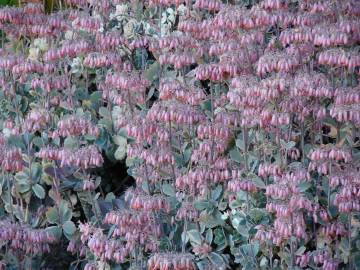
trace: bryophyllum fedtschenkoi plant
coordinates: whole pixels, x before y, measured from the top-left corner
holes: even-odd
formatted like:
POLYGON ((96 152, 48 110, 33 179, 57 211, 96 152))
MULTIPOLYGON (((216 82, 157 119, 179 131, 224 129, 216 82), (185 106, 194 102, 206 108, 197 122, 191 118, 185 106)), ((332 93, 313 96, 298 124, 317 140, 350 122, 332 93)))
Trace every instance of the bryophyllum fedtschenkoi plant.
POLYGON ((0 8, 1 47, 0 52, 0 197, 0 269, 136 269, 163 270, 262 269, 360 269, 360 134, 360 0, 270 0, 256 1, 234 0, 66 0, 54 1, 51 9, 38 3, 22 3, 18 6, 0 8))

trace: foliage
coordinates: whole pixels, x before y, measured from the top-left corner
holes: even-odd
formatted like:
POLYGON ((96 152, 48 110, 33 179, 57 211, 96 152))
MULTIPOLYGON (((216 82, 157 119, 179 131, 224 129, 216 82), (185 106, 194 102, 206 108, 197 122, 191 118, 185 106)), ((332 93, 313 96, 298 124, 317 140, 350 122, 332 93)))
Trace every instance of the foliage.
POLYGON ((270 0, 259 1, 179 0, 120 1, 116 0, 66 0, 24 4, 0 9, 1 46, 0 59, 0 129, 1 168, 0 183, 0 269, 6 269, 153 269, 325 269, 360 269, 359 213, 360 209, 359 150, 360 54, 360 1, 270 0), (59 253, 62 261, 54 261, 53 253, 59 253), (129 188, 129 179, 133 179, 133 186, 129 188))

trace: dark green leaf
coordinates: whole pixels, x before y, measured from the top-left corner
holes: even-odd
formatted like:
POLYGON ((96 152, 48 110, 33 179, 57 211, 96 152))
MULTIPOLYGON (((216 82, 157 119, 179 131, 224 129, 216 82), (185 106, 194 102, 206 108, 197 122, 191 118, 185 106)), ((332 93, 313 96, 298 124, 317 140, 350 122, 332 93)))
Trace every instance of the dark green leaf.
POLYGON ((81 89, 76 89, 74 93, 74 98, 77 100, 84 100, 88 98, 89 97, 87 89, 83 88, 81 89))
MULTIPOLYGON (((148 81, 152 82, 158 78, 158 72, 160 68, 160 66, 158 62, 157 61, 148 67, 148 68, 145 72, 145 77, 148 81)), ((148 95, 148 100, 152 97, 148 95)))
POLYGON ((106 119, 111 119, 111 112, 105 107, 100 107, 99 110, 99 115, 106 119))
POLYGON ((98 105, 102 99, 102 95, 101 91, 97 91, 93 92, 90 96, 90 101, 92 102, 92 106, 95 108, 99 107, 98 106, 98 105))
POLYGON ((239 149, 244 150, 245 149, 245 145, 243 139, 237 139, 236 141, 236 145, 239 149))
POLYGON ((60 220, 59 216, 58 211, 55 207, 52 207, 48 209, 46 213, 47 221, 52 224, 56 223, 57 225, 60 221, 60 220))
POLYGON ((295 147, 296 143, 293 141, 286 142, 283 140, 281 140, 281 144, 284 149, 289 150, 294 147, 295 147))
POLYGON ((201 108, 206 111, 211 111, 211 101, 209 100, 205 100, 207 101, 202 102, 200 105, 201 108))
POLYGON ((312 183, 310 182, 302 182, 297 185, 299 186, 297 186, 300 192, 304 192, 308 190, 312 185, 312 183))
POLYGON ((47 227, 45 230, 52 235, 57 239, 60 239, 62 234, 62 232, 61 227, 57 226, 49 226, 51 227, 47 227))
POLYGON ((72 212, 71 209, 69 209, 66 202, 65 201, 61 201, 59 207, 59 213, 60 219, 62 222, 63 223, 67 221, 71 220, 72 216, 72 212))
POLYGON ((212 243, 213 239, 213 233, 212 229, 208 229, 206 232, 205 238, 207 243, 210 244, 212 243))
POLYGON ((253 244, 245 244, 241 246, 240 247, 240 251, 243 255, 251 257, 255 257, 258 254, 260 246, 258 242, 257 242, 253 244))
POLYGON ((221 185, 217 185, 217 187, 216 188, 212 190, 211 194, 211 198, 215 201, 219 199, 221 195, 222 191, 222 187, 221 185))
POLYGON ((119 160, 123 160, 125 158, 127 151, 127 145, 122 145, 118 147, 114 154, 115 159, 119 160))
POLYGON ((267 212, 263 209, 258 208, 254 208, 249 211, 249 215, 255 224, 259 224, 267 215, 267 212))
POLYGON ((40 199, 44 199, 45 197, 45 192, 44 188, 40 185, 38 184, 36 184, 32 186, 32 189, 36 196, 40 199))
POLYGON ((300 256, 303 255, 306 250, 306 247, 304 246, 300 246, 302 247, 299 247, 297 251, 295 253, 296 256, 300 256))
POLYGON ((200 201, 195 201, 194 204, 194 208, 200 211, 204 210, 205 209, 209 209, 213 206, 209 201, 199 200, 200 201))
POLYGON ((38 182, 40 180, 42 171, 42 167, 41 164, 37 163, 32 163, 31 167, 31 171, 32 181, 34 182, 38 182))
POLYGON ((216 210, 211 214, 206 213, 206 211, 201 212, 199 219, 200 222, 208 228, 213 228, 217 226, 222 226, 224 223, 224 221, 220 212, 216 210))
POLYGON ((230 156, 231 160, 237 162, 237 163, 241 163, 243 162, 243 158, 242 158, 241 154, 238 149, 235 148, 230 151, 230 156))
POLYGON ((76 229, 76 228, 75 224, 71 221, 68 221, 64 222, 64 223, 62 227, 64 231, 65 235, 70 237, 75 233, 76 229))
POLYGON ((40 138, 42 137, 34 137, 33 142, 34 145, 38 147, 43 147, 44 143, 42 139, 40 138))
POLYGON ((256 177, 252 178, 252 181, 256 187, 263 189, 267 188, 266 187, 265 183, 264 183, 260 177, 256 177))
POLYGON ((173 185, 166 183, 165 182, 162 186, 162 190, 164 194, 169 195, 167 196, 175 197, 175 190, 173 185))
POLYGON ((202 241, 201 240, 201 235, 199 231, 195 229, 187 231, 187 234, 189 239, 191 243, 197 245, 201 245, 202 241))
POLYGON ((27 192, 30 191, 31 187, 28 175, 27 175, 22 172, 20 173, 19 173, 14 177, 21 175, 21 176, 25 176, 27 178, 16 178, 16 188, 18 192, 22 194, 27 192))
POLYGON ((356 270, 360 270, 360 252, 356 252, 353 257, 353 259, 356 270))
POLYGON ((226 264, 222 256, 217 253, 213 252, 212 251, 209 255, 210 260, 213 265, 214 266, 218 269, 226 269, 226 264))
POLYGON ((221 228, 217 228, 213 231, 214 233, 214 243, 220 246, 221 245, 225 245, 226 243, 226 238, 224 233, 222 229, 221 228))
POLYGON ((74 150, 73 149, 77 148, 78 144, 78 140, 74 137, 67 137, 64 141, 64 147, 70 150, 74 150))

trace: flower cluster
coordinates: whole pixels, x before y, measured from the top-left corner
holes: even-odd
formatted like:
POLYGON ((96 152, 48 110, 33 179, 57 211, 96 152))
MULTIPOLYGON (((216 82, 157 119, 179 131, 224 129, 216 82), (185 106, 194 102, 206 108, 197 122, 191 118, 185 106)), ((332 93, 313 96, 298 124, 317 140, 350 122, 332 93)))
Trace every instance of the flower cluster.
POLYGON ((57 126, 57 130, 55 132, 57 135, 65 137, 72 136, 89 135, 97 137, 99 135, 99 131, 98 127, 94 126, 91 122, 86 119, 80 117, 74 116, 70 116, 58 122, 57 126))
POLYGON ((27 226, 17 224, 5 219, 0 222, 3 229, 0 233, 0 237, 1 241, 8 244, 10 249, 14 250, 16 252, 23 252, 22 257, 25 254, 33 254, 50 253, 50 245, 54 243, 56 240, 52 235, 44 230, 40 229, 33 229, 27 226))
POLYGON ((75 151, 73 151, 66 149, 60 149, 48 147, 42 148, 37 154, 38 157, 42 159, 50 160, 54 161, 58 161, 60 167, 68 166, 72 166, 79 167, 85 169, 92 167, 100 167, 103 163, 103 158, 96 146, 92 145, 86 147, 82 147, 75 151))
POLYGON ((155 0, 143 1, 111 0, 68 0, 59 2, 51 12, 38 3, 0 9, 2 40, 0 55, 0 116, 1 212, 5 217, 0 221, 1 255, 6 268, 26 268, 29 264, 51 266, 48 257, 41 257, 41 253, 49 253, 53 245, 69 241, 67 250, 77 258, 76 265, 85 269, 112 268, 165 270, 251 268, 278 269, 313 268, 327 270, 347 268, 355 269, 360 252, 358 230, 360 205, 359 158, 360 94, 359 90, 360 58, 357 46, 360 40, 360 2, 356 0, 333 1, 299 0, 226 1, 214 0, 155 0))
POLYGON ((149 259, 148 264, 149 269, 154 270, 168 269, 181 270, 189 270, 196 269, 196 268, 193 261, 193 255, 186 253, 156 253, 149 259))

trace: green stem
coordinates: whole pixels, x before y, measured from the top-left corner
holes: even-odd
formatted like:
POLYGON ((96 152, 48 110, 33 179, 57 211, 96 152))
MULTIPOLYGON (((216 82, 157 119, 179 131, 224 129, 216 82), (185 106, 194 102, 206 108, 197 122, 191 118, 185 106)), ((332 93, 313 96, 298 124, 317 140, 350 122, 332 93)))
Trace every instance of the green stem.
POLYGON ((348 235, 349 251, 349 268, 348 268, 349 270, 353 269, 352 266, 351 249, 352 248, 351 241, 351 236, 352 230, 351 232, 352 227, 351 220, 352 220, 352 216, 351 211, 348 215, 348 235))
MULTIPOLYGON (((186 234, 188 225, 186 216, 184 222, 184 226, 183 230, 184 234, 186 234)), ((182 240, 182 252, 185 253, 185 249, 186 245, 185 238, 183 242, 182 240)))
MULTIPOLYGON (((11 191, 10 178, 8 175, 6 178, 7 183, 8 195, 9 196, 8 200, 10 212, 12 221, 15 222, 15 218, 13 212, 13 207, 12 196, 11 191)), ((4 174, 2 171, 2 175, 4 179, 4 174)))
POLYGON ((130 92, 128 89, 127 94, 127 96, 129 105, 132 118, 134 117, 134 110, 133 105, 131 99, 130 92))
POLYGON ((149 195, 152 195, 152 188, 151 188, 149 179, 148 170, 146 162, 145 163, 145 173, 146 183, 148 187, 149 195))
MULTIPOLYGON (((172 129, 171 120, 169 120, 169 143, 170 151, 172 154, 172 129)), ((176 176, 175 172, 175 168, 173 164, 171 164, 171 166, 174 182, 174 188, 175 186, 176 176)))
POLYGON ((29 216, 29 203, 26 203, 25 216, 24 220, 25 224, 28 222, 29 216))
POLYGON ((301 144, 302 158, 302 162, 304 165, 305 157, 305 151, 304 147, 305 141, 304 143, 305 139, 305 127, 304 122, 301 122, 301 144))
MULTIPOLYGON (((211 111, 211 120, 213 124, 214 122, 214 91, 212 82, 210 85, 210 95, 211 111)), ((214 152, 215 142, 214 138, 212 138, 211 151, 211 164, 213 164, 214 158, 214 152)))
POLYGON ((291 265, 290 269, 293 269, 294 267, 294 252, 293 237, 292 238, 293 230, 293 216, 291 213, 291 233, 290 244, 291 260, 290 265, 291 265))
POLYGON ((337 134, 336 143, 338 144, 339 143, 341 138, 340 135, 341 123, 338 123, 337 128, 337 134))
POLYGON ((162 7, 160 4, 159 17, 159 36, 161 39, 162 35, 161 29, 162 27, 162 21, 161 23, 162 17, 162 7))
POLYGON ((249 171, 248 156, 248 131, 246 127, 244 127, 243 130, 243 135, 244 147, 244 151, 245 165, 246 171, 249 171))
POLYGON ((96 222, 97 224, 100 220, 101 222, 101 219, 99 214, 97 210, 96 203, 94 197, 96 197, 92 195, 92 191, 88 191, 88 195, 91 202, 94 213, 95 214, 96 222))
POLYGON ((249 194, 249 192, 246 192, 246 214, 248 214, 250 209, 249 194))
POLYGON ((328 211, 330 211, 330 207, 331 195, 331 191, 330 182, 332 171, 332 163, 330 162, 329 172, 328 181, 328 186, 327 197, 327 201, 328 211))

